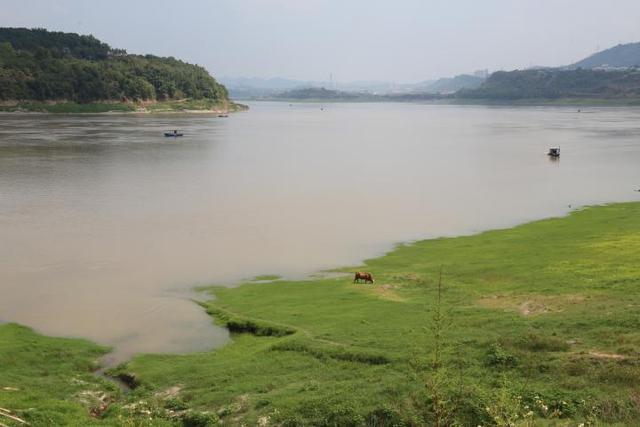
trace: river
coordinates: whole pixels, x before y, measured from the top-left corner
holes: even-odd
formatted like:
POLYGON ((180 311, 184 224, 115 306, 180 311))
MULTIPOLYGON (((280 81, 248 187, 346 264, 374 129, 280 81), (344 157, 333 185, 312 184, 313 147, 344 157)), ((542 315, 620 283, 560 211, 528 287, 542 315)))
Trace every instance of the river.
POLYGON ((249 111, 220 118, 209 115, 162 115, 128 114, 80 115, 0 114, 0 320, 26 324, 46 334, 87 338, 114 347, 110 363, 120 362, 139 352, 181 352, 205 350, 225 344, 230 336, 191 301, 194 285, 231 284, 266 272, 294 278, 329 268, 354 264, 392 249, 395 243, 430 237, 466 234, 563 214, 580 205, 640 200, 640 130, 640 108, 628 108, 515 107, 456 106, 409 104, 297 104, 254 102, 249 111), (563 156, 556 161, 544 155, 549 147, 559 145, 563 156), (164 130, 183 130, 184 138, 164 138, 164 130))

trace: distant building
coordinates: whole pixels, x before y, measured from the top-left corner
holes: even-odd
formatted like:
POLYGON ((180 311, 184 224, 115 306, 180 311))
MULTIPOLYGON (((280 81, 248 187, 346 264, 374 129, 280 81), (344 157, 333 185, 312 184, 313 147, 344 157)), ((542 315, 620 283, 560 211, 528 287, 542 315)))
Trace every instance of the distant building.
POLYGON ((477 70, 473 72, 474 77, 487 78, 489 74, 489 70, 487 69, 483 69, 481 70, 477 70))

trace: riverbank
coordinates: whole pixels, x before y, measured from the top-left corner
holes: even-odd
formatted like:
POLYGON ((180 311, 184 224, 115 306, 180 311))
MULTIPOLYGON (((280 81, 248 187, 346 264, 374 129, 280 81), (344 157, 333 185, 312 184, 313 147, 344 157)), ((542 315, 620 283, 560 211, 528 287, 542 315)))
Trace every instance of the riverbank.
POLYGON ((0 105, 0 112, 19 112, 24 113, 33 112, 37 113, 76 114, 119 113, 199 113, 226 114, 232 112, 243 111, 249 109, 246 105, 233 102, 218 102, 207 100, 174 100, 170 101, 146 102, 99 102, 91 103, 59 102, 53 101, 47 102, 27 101, 5 102, 0 105))
POLYGON ((545 425, 591 423, 630 425, 640 423, 640 409, 636 385, 640 379, 640 336, 638 318, 640 271, 640 203, 626 203, 582 209, 562 218, 539 221, 512 228, 463 237, 428 240, 401 246, 384 256, 341 271, 366 270, 375 274, 375 285, 353 284, 350 276, 301 281, 248 282, 236 288, 207 287, 217 298, 202 305, 216 320, 234 332, 232 343, 216 351, 184 355, 141 355, 112 371, 113 375, 125 374, 137 388, 126 396, 104 380, 88 374, 105 349, 84 341, 42 337, 16 325, 1 325, 0 406, 38 426, 48 417, 60 423, 79 417, 108 425, 153 418, 159 426, 185 418, 214 423, 260 425, 392 425, 402 422, 411 425, 431 425, 438 420, 455 420, 465 425, 489 425, 516 419, 545 425), (100 401, 108 402, 106 409, 96 410, 100 401), (90 403, 86 393, 100 397, 90 403))
POLYGON ((515 99, 511 100, 507 99, 485 99, 463 98, 455 98, 451 100, 451 104, 464 105, 517 106, 561 106, 584 107, 621 107, 640 106, 640 98, 533 98, 515 99))
POLYGON ((640 106, 640 98, 534 98, 512 99, 465 98, 442 95, 430 95, 424 96, 418 94, 414 95, 392 95, 388 96, 376 95, 348 98, 314 98, 302 99, 269 97, 245 100, 248 101, 261 101, 291 103, 324 103, 328 104, 337 103, 383 103, 388 102, 411 103, 422 103, 438 105, 467 105, 490 106, 556 106, 579 107, 627 107, 640 106))

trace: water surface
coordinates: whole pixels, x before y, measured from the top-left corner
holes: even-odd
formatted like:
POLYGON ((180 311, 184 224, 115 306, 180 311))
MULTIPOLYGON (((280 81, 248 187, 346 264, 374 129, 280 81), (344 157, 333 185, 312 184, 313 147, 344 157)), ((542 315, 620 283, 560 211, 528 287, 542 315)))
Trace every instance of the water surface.
POLYGON ((190 299, 192 286, 211 283, 226 284, 267 272, 295 278, 323 269, 356 263, 389 250, 396 242, 428 237, 469 233, 566 213, 570 206, 640 199, 640 129, 640 108, 591 108, 579 113, 573 108, 515 108, 402 104, 310 104, 254 103, 249 112, 235 114, 225 119, 207 115, 0 115, 0 320, 27 324, 47 334, 84 337, 115 347, 114 362, 138 352, 176 352, 202 350, 221 345, 229 338, 225 330, 212 325, 209 317, 190 299), (549 146, 561 145, 562 159, 554 162, 544 155, 549 146), (163 138, 162 132, 178 128, 187 134, 182 139, 163 138))

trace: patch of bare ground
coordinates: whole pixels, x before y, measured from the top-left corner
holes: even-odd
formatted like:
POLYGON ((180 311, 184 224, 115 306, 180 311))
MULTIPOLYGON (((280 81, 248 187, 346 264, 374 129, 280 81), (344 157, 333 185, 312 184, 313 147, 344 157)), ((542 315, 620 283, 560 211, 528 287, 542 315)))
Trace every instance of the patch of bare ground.
POLYGON ((165 399, 175 398, 179 393, 182 389, 182 387, 178 385, 176 385, 166 389, 155 394, 156 397, 159 397, 165 399))
POLYGON ((374 284, 373 285, 369 284, 356 285, 359 289, 363 289, 367 292, 379 298, 391 301, 398 302, 406 302, 406 298, 401 297, 395 290, 399 288, 399 286, 394 284, 390 284, 374 284))
POLYGON ((493 295, 479 299, 478 304, 486 308, 501 309, 508 311, 517 312, 524 316, 533 316, 550 313, 562 312, 566 307, 584 302, 588 298, 584 296, 576 294, 566 295, 543 295, 527 294, 525 295, 493 295))
POLYGON ((604 352, 595 351, 591 351, 587 354, 592 357, 597 359, 616 360, 623 360, 627 358, 627 356, 621 354, 604 352))

